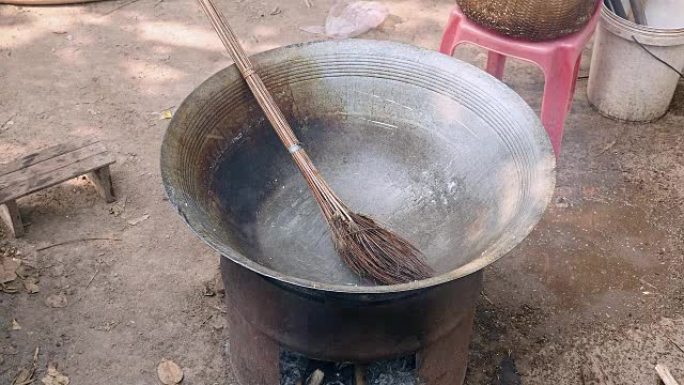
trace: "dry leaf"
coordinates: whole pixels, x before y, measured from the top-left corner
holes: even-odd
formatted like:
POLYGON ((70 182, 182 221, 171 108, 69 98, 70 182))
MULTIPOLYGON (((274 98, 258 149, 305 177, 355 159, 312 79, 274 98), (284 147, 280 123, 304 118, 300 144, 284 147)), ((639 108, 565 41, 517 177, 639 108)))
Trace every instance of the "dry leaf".
POLYGON ((120 216, 125 212, 127 201, 127 197, 122 198, 124 199, 119 199, 119 201, 112 205, 109 209, 109 213, 115 216, 120 216))
POLYGON ((24 384, 28 382, 32 377, 32 372, 27 369, 23 368, 19 370, 19 371, 16 375, 12 383, 12 385, 20 384, 24 384))
POLYGON ((0 128, 10 127, 10 126, 14 125, 14 121, 13 120, 9 120, 5 122, 0 128))
POLYGON ((145 215, 132 219, 127 222, 129 225, 134 226, 148 219, 150 215, 149 214, 145 214, 145 215))
POLYGON ((163 358, 159 364, 157 368, 157 373, 160 380, 163 384, 168 385, 172 385, 180 383, 182 380, 184 375, 182 369, 174 362, 170 360, 163 358))
POLYGON ((170 110, 165 110, 161 112, 160 117, 161 120, 171 119, 173 116, 173 114, 171 110, 169 109, 170 110))
POLYGON ((0 283, 6 283, 15 280, 17 276, 16 273, 17 268, 20 266, 20 261, 15 258, 0 258, 0 283))
POLYGON ((216 293, 212 287, 211 286, 210 287, 211 283, 205 283, 202 292, 203 295, 208 297, 212 297, 216 295, 216 293))
POLYGON ((55 308, 62 308, 66 307, 68 303, 67 298, 63 293, 58 293, 60 294, 53 294, 47 297, 46 301, 45 302, 47 306, 55 308))
POLYGON ((68 385, 70 382, 69 378, 58 371, 56 367, 52 364, 49 364, 47 371, 47 375, 41 379, 44 385, 68 385))
POLYGON ((37 279, 32 277, 29 277, 23 281, 23 283, 24 287, 29 294, 34 294, 40 292, 40 289, 38 285, 38 281, 37 279))
POLYGON ((22 328, 18 322, 17 323, 16 319, 13 319, 12 322, 11 330, 21 330, 22 328))
POLYGON ((11 294, 18 293, 22 285, 20 281, 19 280, 15 280, 7 283, 0 283, 0 291, 4 293, 11 294))
POLYGON ((19 278, 24 279, 28 277, 32 277, 36 278, 40 276, 40 272, 35 267, 28 264, 22 262, 15 272, 19 278))

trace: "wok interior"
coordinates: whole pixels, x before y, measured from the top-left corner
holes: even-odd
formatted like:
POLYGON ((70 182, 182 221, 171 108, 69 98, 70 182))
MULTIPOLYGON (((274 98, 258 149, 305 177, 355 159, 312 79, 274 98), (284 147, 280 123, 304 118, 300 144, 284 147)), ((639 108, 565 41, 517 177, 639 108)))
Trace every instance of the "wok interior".
MULTIPOLYGON (((443 276, 468 266, 480 268, 503 255, 523 239, 542 214, 553 188, 553 156, 540 124, 530 109, 507 87, 470 66, 432 52, 392 43, 362 42, 355 46, 347 42, 329 42, 274 50, 256 57, 260 74, 317 167, 336 192, 355 211, 368 214, 414 243, 425 254, 428 264, 443 276), (367 51, 368 58, 376 58, 382 49, 381 60, 365 62, 357 57, 367 51), (404 65, 404 57, 417 57, 431 59, 404 65)), ((304 181, 233 66, 229 67, 202 84, 181 106, 169 128, 162 151, 162 172, 170 199, 197 234, 228 258, 268 275, 321 285, 346 286, 371 285, 349 272, 333 249, 324 220, 304 181)))

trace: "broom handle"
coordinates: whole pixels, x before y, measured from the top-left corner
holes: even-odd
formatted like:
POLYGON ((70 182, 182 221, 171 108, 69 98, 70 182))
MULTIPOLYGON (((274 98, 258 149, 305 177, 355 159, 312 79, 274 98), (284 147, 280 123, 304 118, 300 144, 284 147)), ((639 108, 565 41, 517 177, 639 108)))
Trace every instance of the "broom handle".
POLYGON ((340 215, 345 219, 351 221, 348 209, 320 175, 307 153, 302 148, 291 127, 257 73, 253 69, 252 64, 223 15, 217 8, 212 0, 198 0, 201 7, 210 20, 212 25, 235 63, 274 130, 290 154, 310 188, 326 219, 331 218, 335 215, 340 215))
POLYGON ((252 64, 223 15, 217 8, 212 0, 197 0, 207 16, 242 75, 260 106, 282 142, 289 152, 293 155, 301 149, 299 142, 289 124, 259 76, 254 70, 252 64))

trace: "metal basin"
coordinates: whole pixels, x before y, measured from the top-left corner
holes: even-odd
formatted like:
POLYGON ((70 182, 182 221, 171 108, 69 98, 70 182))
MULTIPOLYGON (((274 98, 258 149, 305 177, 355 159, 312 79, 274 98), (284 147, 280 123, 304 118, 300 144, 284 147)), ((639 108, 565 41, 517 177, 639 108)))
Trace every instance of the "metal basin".
POLYGON ((344 266, 334 251, 323 220, 301 176, 277 138, 233 65, 222 70, 200 85, 180 106, 169 126, 162 146, 161 173, 170 201, 197 235, 222 255, 252 271, 299 288, 344 293, 393 293, 436 286, 477 271, 506 254, 528 234, 541 216, 553 192, 555 160, 548 138, 536 116, 520 97, 502 83, 473 66, 432 51, 390 42, 350 40, 311 43, 280 48, 256 55, 253 59, 264 81, 317 166, 335 190, 356 211, 367 213, 409 239, 425 253, 429 263, 438 273, 434 278, 402 285, 375 286, 358 278, 344 266))

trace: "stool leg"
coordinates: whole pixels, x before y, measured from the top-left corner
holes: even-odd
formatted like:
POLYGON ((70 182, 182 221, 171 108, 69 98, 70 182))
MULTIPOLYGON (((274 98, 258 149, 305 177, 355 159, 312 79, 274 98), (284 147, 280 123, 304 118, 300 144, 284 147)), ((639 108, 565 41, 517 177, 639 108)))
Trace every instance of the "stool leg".
POLYGON ((461 17, 455 13, 451 13, 441 41, 440 48, 440 52, 447 55, 451 56, 455 48, 458 43, 459 30, 459 26, 461 22, 461 17))
POLYGON ((97 192, 104 198, 106 202, 110 203, 115 201, 111 180, 109 166, 106 166, 88 173, 87 176, 88 178, 94 186, 97 192))
POLYGON ((565 119, 571 107, 576 79, 578 57, 569 52, 560 50, 556 52, 548 63, 542 66, 545 74, 545 83, 541 111, 541 121, 547 132, 551 141, 556 157, 559 157, 565 119))
POLYGON ((576 85, 578 78, 581 62, 582 57, 581 52, 578 56, 575 66, 574 75, 573 74, 574 79, 573 83, 572 90, 569 97, 570 97, 569 110, 571 106, 574 94, 576 87, 576 85))
POLYGON ((505 63, 506 59, 506 56, 500 54, 493 51, 488 51, 488 57, 486 67, 486 71, 493 76, 500 80, 502 79, 504 72, 505 63))
POLYGON ((15 200, 11 200, 6 202, 0 206, 0 217, 6 225, 11 233, 11 235, 17 238, 24 236, 24 229, 22 220, 15 200))

